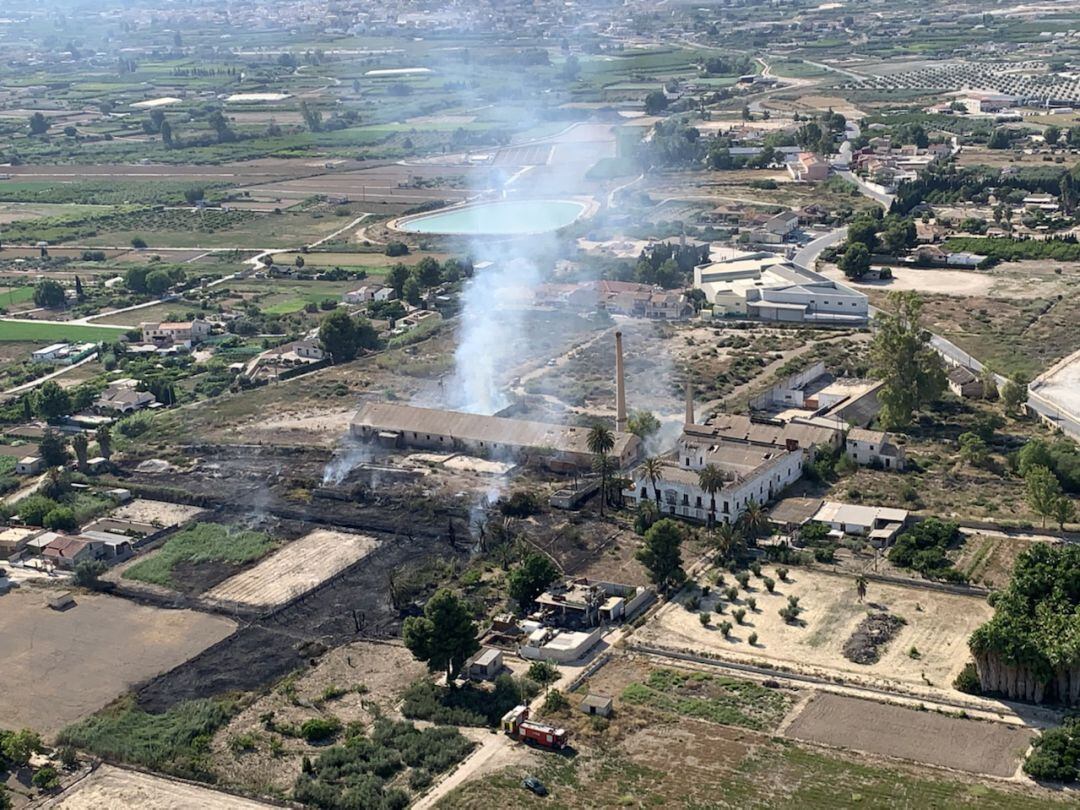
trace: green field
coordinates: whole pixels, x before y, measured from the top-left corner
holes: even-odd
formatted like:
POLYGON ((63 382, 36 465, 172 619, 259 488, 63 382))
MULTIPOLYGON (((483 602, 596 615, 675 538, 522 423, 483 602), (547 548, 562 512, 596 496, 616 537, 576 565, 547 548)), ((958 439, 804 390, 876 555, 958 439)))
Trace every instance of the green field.
POLYGON ((258 559, 273 549, 275 544, 272 538, 264 533, 241 530, 215 523, 203 523, 187 527, 168 539, 160 550, 135 564, 123 572, 123 577, 172 588, 177 585, 173 578, 173 569, 184 563, 197 564, 211 562, 241 564, 258 559))
POLYGON ((25 286, 0 288, 0 306, 11 306, 27 302, 32 300, 34 295, 34 287, 27 285, 25 286))
POLYGON ((20 320, 0 320, 0 341, 39 342, 58 342, 63 340, 96 342, 114 340, 125 332, 125 328, 68 324, 61 322, 55 322, 20 320))

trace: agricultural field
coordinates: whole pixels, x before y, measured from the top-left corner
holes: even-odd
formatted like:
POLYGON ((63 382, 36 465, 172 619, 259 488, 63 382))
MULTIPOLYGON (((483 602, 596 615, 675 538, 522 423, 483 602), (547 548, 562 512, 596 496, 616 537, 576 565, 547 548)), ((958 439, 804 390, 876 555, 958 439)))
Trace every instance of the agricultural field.
MULTIPOLYGON (((640 706, 624 699, 625 691, 671 670, 640 662, 613 661, 588 680, 587 691, 615 696, 615 711, 610 721, 595 722, 570 709, 551 718, 572 731, 576 755, 568 757, 536 752, 520 753, 513 764, 455 788, 436 805, 441 809, 482 808, 495 803, 533 809, 551 805, 590 808, 629 806, 769 808, 773 807, 830 808, 846 804, 883 810, 898 807, 976 807, 1030 810, 1063 806, 1052 794, 1024 790, 1003 782, 991 787, 970 781, 959 773, 873 755, 811 745, 698 717, 688 717, 676 707, 640 706), (552 795, 541 800, 519 786, 523 774, 534 774, 543 781, 552 795)), ((771 691, 742 680, 744 696, 771 691)), ((770 695, 776 700, 791 700, 793 696, 781 690, 770 695)), ((912 711, 912 724, 918 727, 925 714, 912 711)), ((701 672, 679 671, 684 678, 703 677, 701 672)))
POLYGON ((203 594, 208 599, 261 607, 279 604, 308 591, 365 556, 378 545, 378 541, 368 536, 328 530, 316 530, 290 543, 253 567, 226 580, 203 594))
POLYGON ((162 810, 181 810, 195 806, 209 810, 260 810, 275 806, 250 799, 200 787, 194 784, 138 771, 102 764, 91 773, 54 797, 46 800, 42 806, 51 810, 96 810, 103 807, 153 806, 162 810))
POLYGON ((50 737, 65 726, 87 716, 122 693, 128 686, 178 665, 234 632, 235 624, 227 618, 185 610, 162 610, 110 596, 79 591, 74 608, 54 612, 46 603, 56 592, 23 588, 4 596, 0 619, 0 676, 5 682, 23 684, 19 700, 5 705, 5 724, 33 728, 50 737))
POLYGON ((169 537, 161 548, 152 552, 124 570, 124 578, 166 587, 186 590, 192 586, 192 581, 201 582, 207 573, 220 581, 227 578, 232 571, 269 553, 275 546, 274 540, 264 533, 237 529, 214 523, 196 523, 169 537))
POLYGON ((93 342, 114 340, 126 330, 126 328, 56 322, 25 320, 2 320, 0 324, 0 342, 20 342, 53 343, 62 341, 93 342))
POLYGON ((766 661, 775 666, 841 677, 856 682, 953 697, 952 681, 971 657, 966 643, 972 631, 993 614, 984 598, 871 582, 866 604, 858 602, 853 578, 804 567, 791 569, 787 581, 780 579, 773 568, 765 567, 762 574, 775 580, 775 590, 769 593, 762 578, 750 578, 750 590, 741 590, 733 602, 726 600, 715 586, 695 611, 676 601, 664 606, 652 621, 634 633, 635 642, 670 649, 709 654, 738 661, 766 661), (905 622, 889 643, 878 650, 878 661, 859 665, 843 656, 844 645, 871 610, 899 617, 905 622), (795 623, 786 622, 778 613, 795 596, 802 611, 795 623), (698 612, 712 612, 710 625, 702 626, 698 612), (734 610, 747 610, 743 625, 735 622, 734 610), (718 625, 725 620, 734 625, 726 638, 718 625), (749 609, 748 598, 756 600, 755 609, 749 609), (723 615, 714 612, 719 604, 723 607, 723 615), (758 636, 753 644, 749 641, 751 632, 758 636))
POLYGON ((948 769, 1000 777, 1012 777, 1017 773, 1021 759, 1035 734, 1027 728, 934 713, 862 699, 817 692, 785 729, 785 736, 805 741, 937 765, 948 769))

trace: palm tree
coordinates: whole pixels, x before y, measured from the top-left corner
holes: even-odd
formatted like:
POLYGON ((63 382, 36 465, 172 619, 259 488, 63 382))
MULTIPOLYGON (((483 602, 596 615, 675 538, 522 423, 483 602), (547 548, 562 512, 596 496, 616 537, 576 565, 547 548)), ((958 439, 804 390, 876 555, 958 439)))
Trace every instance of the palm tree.
POLYGON ((738 527, 731 523, 726 521, 719 524, 716 528, 713 535, 713 542, 716 548, 718 556, 718 561, 725 561, 733 551, 742 541, 742 534, 738 527))
POLYGON ((698 471, 699 484, 700 488, 710 496, 709 525, 714 525, 716 512, 716 501, 715 496, 723 487, 724 479, 722 471, 715 464, 709 464, 698 471))
POLYGON ((663 463, 660 458, 653 456, 645 459, 642 464, 641 468, 646 480, 648 480, 655 494, 655 498, 658 508, 660 504, 660 493, 657 484, 663 477, 663 463))
POLYGON ((85 473, 87 468, 88 448, 89 441, 85 433, 80 432, 75 435, 72 440, 72 446, 76 455, 78 471, 85 473))
POLYGON ((741 520, 743 531, 749 541, 754 541, 766 531, 768 526, 768 519, 764 507, 752 497, 746 504, 741 520))
POLYGON ((108 425, 102 425, 98 427, 95 435, 99 446, 99 454, 107 460, 111 458, 111 434, 108 425))
POLYGON ((614 447, 615 442, 614 435, 611 430, 601 423, 597 423, 590 429, 587 439, 588 449, 595 455, 594 468, 598 468, 601 475, 601 496, 600 513, 602 518, 604 514, 604 506, 607 490, 607 477, 609 470, 607 455, 614 447))
POLYGON ((866 597, 868 581, 866 575, 860 574, 856 579, 856 586, 859 604, 862 603, 866 597))

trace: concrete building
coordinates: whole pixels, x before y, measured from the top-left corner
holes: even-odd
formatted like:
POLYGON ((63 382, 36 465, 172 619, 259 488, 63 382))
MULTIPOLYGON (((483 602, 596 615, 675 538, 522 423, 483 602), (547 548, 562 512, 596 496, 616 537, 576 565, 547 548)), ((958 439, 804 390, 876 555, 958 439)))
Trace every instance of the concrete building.
POLYGON ((530 616, 543 623, 575 628, 594 626, 598 624, 618 622, 631 618, 643 607, 652 601, 653 593, 649 588, 632 586, 606 582, 590 582, 585 578, 554 584, 534 600, 539 609, 530 616))
POLYGON ((0 531, 0 559, 9 559, 24 549, 32 538, 41 533, 40 529, 29 527, 9 527, 0 531))
POLYGON ((825 501, 812 519, 830 526, 830 534, 839 539, 846 535, 866 537, 879 547, 883 547, 889 544, 901 530, 907 521, 908 514, 906 510, 884 507, 867 506, 825 501))
POLYGON ((16 474, 21 475, 30 475, 37 474, 43 471, 45 466, 43 458, 35 456, 26 456, 18 460, 15 467, 16 474))
POLYGON ((886 431, 873 431, 857 427, 850 430, 845 439, 845 454, 861 466, 871 466, 891 470, 901 471, 905 468, 906 460, 904 449, 896 445, 886 431))
POLYGON ((96 352, 98 346, 93 343, 86 343, 74 344, 65 342, 54 344, 32 352, 32 361, 36 363, 51 363, 57 365, 70 365, 80 361, 96 352))
POLYGON ((801 151, 795 159, 787 163, 786 167, 792 179, 798 182, 820 182, 828 179, 830 169, 829 164, 813 153, 801 151))
MULTIPOLYGON (((374 441, 388 447, 410 447, 461 452, 488 457, 511 457, 519 461, 537 460, 556 470, 591 470, 593 455, 587 444, 589 428, 542 423, 533 421, 417 407, 392 403, 368 403, 361 408, 351 423, 352 436, 364 441, 374 441)), ((615 444, 609 456, 623 469, 638 460, 641 448, 640 439, 631 433, 615 431, 615 444)))
POLYGON ((471 680, 494 680, 505 668, 502 651, 494 648, 484 647, 464 664, 462 675, 471 680))
POLYGON ((381 284, 369 284, 361 287, 356 290, 345 293, 343 297, 344 302, 350 304, 359 304, 368 303, 374 301, 381 301, 392 300, 396 297, 392 288, 381 284))
POLYGON ((613 710, 613 699, 609 696, 601 695, 593 693, 589 693, 579 704, 579 710, 585 714, 605 717, 609 717, 613 710))
POLYGON ((522 658, 533 660, 544 660, 555 663, 572 663, 584 657, 601 639, 604 631, 604 627, 597 627, 589 632, 566 630, 548 627, 537 627, 528 632, 525 642, 517 651, 522 658))
POLYGON ((181 346, 188 348, 199 343, 211 333, 211 326, 206 320, 195 320, 184 322, 147 322, 140 324, 143 342, 157 346, 181 346))
POLYGON ((695 270, 694 286, 704 292, 707 301, 714 306, 714 316, 733 316, 785 322, 860 325, 868 319, 868 300, 866 295, 779 256, 765 253, 756 253, 699 266, 695 270))
POLYGON ((789 236, 798 229, 799 223, 798 211, 788 211, 776 215, 764 221, 760 227, 752 229, 749 235, 752 242, 768 244, 781 244, 789 236))

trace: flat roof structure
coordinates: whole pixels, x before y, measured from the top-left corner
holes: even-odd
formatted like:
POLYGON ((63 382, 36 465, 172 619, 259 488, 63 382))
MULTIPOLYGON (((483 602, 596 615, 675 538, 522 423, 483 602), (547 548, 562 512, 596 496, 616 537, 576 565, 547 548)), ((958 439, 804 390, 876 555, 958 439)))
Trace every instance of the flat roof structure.
POLYGON ((880 507, 825 501, 814 516, 814 520, 830 523, 840 523, 873 527, 876 522, 895 523, 903 523, 907 520, 908 514, 907 510, 885 507, 880 507))
POLYGON ((713 441, 740 442, 757 445, 768 445, 786 447, 790 440, 802 448, 835 444, 842 430, 827 426, 792 422, 784 423, 756 420, 746 415, 734 414, 718 414, 706 425, 687 425, 684 430, 683 440, 698 443, 713 441))

